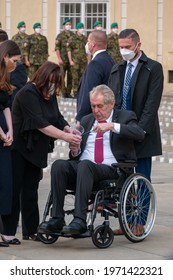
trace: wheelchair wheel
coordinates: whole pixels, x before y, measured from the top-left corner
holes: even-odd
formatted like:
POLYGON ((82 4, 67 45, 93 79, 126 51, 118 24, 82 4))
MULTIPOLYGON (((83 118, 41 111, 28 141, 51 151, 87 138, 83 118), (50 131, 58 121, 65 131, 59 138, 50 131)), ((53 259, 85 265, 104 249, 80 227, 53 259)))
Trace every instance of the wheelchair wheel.
POLYGON ((95 246, 99 248, 108 248, 112 243, 114 239, 114 235, 113 232, 110 227, 103 225, 97 227, 96 228, 92 234, 92 240, 95 246))
POLYGON ((39 233, 38 231, 37 235, 41 241, 42 242, 46 244, 52 244, 56 242, 58 238, 58 236, 48 235, 50 234, 44 233, 39 233))
POLYGON ((127 238, 128 239, 133 242, 139 242, 145 239, 149 234, 153 228, 156 216, 156 197, 154 189, 152 185, 148 179, 144 176, 138 173, 136 173, 128 177, 123 186, 120 195, 118 210, 118 214, 120 226, 124 233, 127 238))

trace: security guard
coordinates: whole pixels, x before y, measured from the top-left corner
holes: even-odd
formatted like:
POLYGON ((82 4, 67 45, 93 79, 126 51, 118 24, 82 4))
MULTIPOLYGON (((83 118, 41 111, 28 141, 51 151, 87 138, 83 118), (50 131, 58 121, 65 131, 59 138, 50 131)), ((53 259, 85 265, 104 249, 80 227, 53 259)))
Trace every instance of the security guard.
POLYGON ((64 71, 64 84, 65 84, 63 92, 63 96, 67 98, 70 97, 71 97, 72 85, 72 77, 71 68, 68 57, 67 51, 67 47, 70 40, 74 35, 74 34, 71 30, 71 20, 72 19, 68 18, 64 20, 63 24, 64 30, 57 35, 55 42, 55 49, 57 56, 59 65, 62 66, 62 67, 64 71))
POLYGON ((107 36, 107 50, 108 52, 115 61, 115 62, 119 62, 123 59, 122 58, 119 47, 118 40, 118 24, 117 22, 113 22, 110 27, 111 27, 111 31, 107 36))
POLYGON ((87 65, 87 56, 85 50, 85 46, 87 42, 87 38, 84 34, 84 24, 81 22, 79 22, 76 26, 77 31, 76 31, 75 35, 70 38, 68 43, 67 44, 67 50, 70 66, 71 64, 72 80, 73 95, 74 99, 76 97, 76 93, 78 88, 80 79, 87 65))
POLYGON ((41 24, 37 22, 33 25, 34 33, 29 36, 29 40, 28 53, 29 61, 30 65, 29 70, 29 77, 30 79, 33 75, 44 62, 47 61, 49 55, 48 54, 48 43, 47 38, 43 35, 40 34, 41 30, 41 24))
POLYGON ((24 21, 20 21, 17 26, 18 30, 17 34, 15 34, 12 38, 12 39, 19 47, 21 52, 21 56, 20 63, 24 65, 26 68, 27 71, 29 66, 28 55, 27 48, 29 41, 29 35, 25 33, 26 29, 26 25, 24 21))

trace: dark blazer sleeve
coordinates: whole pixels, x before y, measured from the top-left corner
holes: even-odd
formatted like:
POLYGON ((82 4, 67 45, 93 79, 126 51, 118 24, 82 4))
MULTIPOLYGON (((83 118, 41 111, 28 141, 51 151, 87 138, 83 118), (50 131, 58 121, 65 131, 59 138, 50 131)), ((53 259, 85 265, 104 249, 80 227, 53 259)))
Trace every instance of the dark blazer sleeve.
MULTIPOLYGON (((141 108, 141 112, 140 117, 138 121, 138 125, 144 129, 149 135, 152 130, 153 130, 153 126, 155 125, 155 121, 160 103, 162 95, 163 89, 163 79, 164 81, 163 74, 163 70, 161 64, 157 62, 153 61, 152 62, 151 66, 149 63, 147 71, 149 72, 147 93, 145 96, 145 102, 141 102, 143 101, 142 99, 140 103, 140 96, 137 98, 134 97, 133 103, 136 108, 138 108, 134 111, 137 112, 139 106, 143 106, 143 108, 141 108)), ((145 95, 141 92, 141 98, 145 95)), ((141 87, 143 86, 141 83, 141 87)))
POLYGON ((76 120, 80 121, 82 116, 86 115, 90 113, 91 113, 91 108, 90 104, 89 93, 93 88, 94 87, 100 84, 101 84, 102 78, 102 72, 101 74, 99 63, 96 61, 92 60, 89 64, 85 72, 83 77, 82 77, 80 90, 79 93, 80 94, 77 106, 77 111, 76 120))

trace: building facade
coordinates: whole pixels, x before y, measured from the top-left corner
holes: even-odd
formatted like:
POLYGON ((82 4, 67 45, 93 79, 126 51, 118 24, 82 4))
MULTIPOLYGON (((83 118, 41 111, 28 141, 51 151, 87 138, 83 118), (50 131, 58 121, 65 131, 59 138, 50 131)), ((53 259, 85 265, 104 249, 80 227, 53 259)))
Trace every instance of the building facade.
POLYGON ((163 66, 165 79, 164 86, 164 92, 168 93, 173 91, 173 34, 171 26, 173 26, 173 0, 167 0, 89 0, 29 0, 0 0, 0 20, 2 24, 2 28, 7 31, 10 39, 17 31, 17 26, 18 22, 24 20, 26 23, 26 32, 29 34, 33 33, 33 24, 39 21, 42 25, 42 34, 46 36, 49 42, 49 60, 57 61, 56 55, 54 49, 56 35, 63 29, 62 23, 65 18, 70 17, 72 20, 73 30, 75 30, 76 23, 82 21, 85 25, 86 35, 92 30, 93 24, 96 20, 102 21, 103 28, 108 34, 110 31, 110 24, 115 21, 119 23, 119 31, 125 28, 133 28, 137 30, 140 35, 142 44, 142 50, 150 57, 160 62, 163 66))

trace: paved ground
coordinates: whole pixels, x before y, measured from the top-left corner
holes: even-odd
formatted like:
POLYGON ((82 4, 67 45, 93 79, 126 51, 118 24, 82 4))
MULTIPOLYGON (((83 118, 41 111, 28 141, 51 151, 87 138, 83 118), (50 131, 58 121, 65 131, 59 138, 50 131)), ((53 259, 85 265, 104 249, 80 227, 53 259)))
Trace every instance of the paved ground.
MULTIPOLYGON (((46 245, 40 242, 26 241, 22 241, 22 244, 18 246, 14 245, 7 248, 0 248, 0 260, 61 260, 73 260, 77 259, 84 260, 133 260, 164 260, 173 259, 173 193, 172 180, 173 166, 172 161, 161 159, 155 159, 153 162, 153 171, 152 182, 155 188, 157 197, 157 216, 154 228, 148 237, 142 243, 132 243, 123 236, 115 237, 113 244, 109 248, 102 250, 95 247, 91 238, 81 239, 59 238, 57 242, 50 245, 46 245)), ((39 203, 41 218, 44 209, 49 189, 49 171, 51 163, 57 156, 57 151, 49 157, 49 164, 48 168, 44 170, 44 177, 40 184, 39 195, 39 203)), ((57 142, 56 150, 60 150, 59 151, 58 157, 62 157, 66 156, 66 147, 57 142)), ((18 232, 18 238, 21 239, 20 226, 18 232)), ((172 146, 169 144, 169 152, 173 152, 172 146)), ((70 116, 72 115, 70 110, 68 110, 70 116)), ((71 117, 71 123, 75 120, 71 117)))
MULTIPOLYGON (((96 260, 110 259, 119 260, 136 260, 134 259, 143 260, 163 260, 170 259, 173 254, 173 205, 172 200, 173 196, 172 179, 172 164, 154 162, 153 167, 153 177, 152 181, 154 185, 157 195, 157 208, 158 208, 156 221, 153 229, 149 236, 141 243, 132 243, 123 236, 115 237, 113 244, 108 248, 103 250, 96 248, 92 242, 91 238, 81 239, 59 238, 57 242, 50 245, 46 245, 40 242, 27 241, 23 241, 20 246, 11 246, 7 248, 0 248, 0 260, 21 260, 38 259, 36 260, 44 259, 65 260, 74 259, 87 260, 91 259, 96 260)), ((44 178, 40 183, 39 201, 41 214, 44 208, 49 188, 49 174, 44 172, 44 178)), ((18 238, 21 239, 20 228, 19 229, 18 238)))

